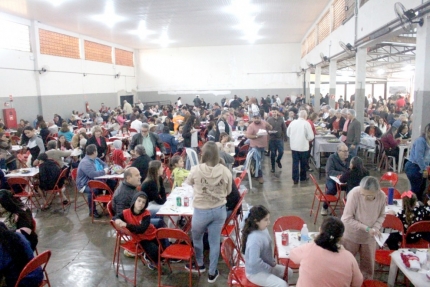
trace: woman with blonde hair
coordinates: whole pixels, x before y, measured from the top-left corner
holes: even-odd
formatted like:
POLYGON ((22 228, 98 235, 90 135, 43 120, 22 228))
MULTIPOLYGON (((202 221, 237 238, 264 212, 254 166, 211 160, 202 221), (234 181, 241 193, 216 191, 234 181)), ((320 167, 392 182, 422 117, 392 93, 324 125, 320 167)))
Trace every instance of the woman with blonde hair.
POLYGON ((102 130, 100 126, 94 126, 92 132, 93 132, 93 136, 88 139, 86 145, 86 147, 91 144, 95 144, 97 148, 97 157, 103 160, 104 160, 106 155, 107 149, 107 145, 106 140, 102 135, 102 130))
POLYGON ((185 268, 189 270, 191 268, 196 271, 204 272, 206 270, 203 258, 203 236, 207 230, 210 249, 210 261, 208 279, 209 284, 215 282, 219 275, 217 267, 220 249, 220 238, 221 230, 226 218, 226 197, 231 192, 232 180, 232 175, 228 168, 220 163, 218 148, 214 142, 208 141, 202 148, 202 163, 196 166, 192 167, 186 181, 189 185, 193 186, 194 192, 194 200, 193 202, 194 212, 192 220, 192 237, 198 266, 192 265, 193 266, 186 265, 185 268))

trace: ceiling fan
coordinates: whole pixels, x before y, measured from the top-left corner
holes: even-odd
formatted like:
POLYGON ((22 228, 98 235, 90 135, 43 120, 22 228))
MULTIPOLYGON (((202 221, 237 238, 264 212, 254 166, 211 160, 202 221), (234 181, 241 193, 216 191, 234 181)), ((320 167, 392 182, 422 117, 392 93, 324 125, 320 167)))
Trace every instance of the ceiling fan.
POLYGON ((339 45, 343 48, 345 52, 349 54, 353 54, 357 49, 349 43, 345 44, 344 42, 340 41, 339 40, 339 45))
POLYGON ((330 59, 322 53, 320 53, 321 60, 324 62, 330 62, 330 59))
POLYGON ((412 9, 406 10, 406 9, 402 3, 398 2, 394 4, 394 9, 397 16, 400 20, 402 24, 402 28, 406 31, 410 31, 412 29, 412 25, 415 24, 419 24, 420 27, 422 27, 424 22, 423 18, 421 18, 417 21, 413 21, 413 17, 414 19, 418 14, 417 12, 412 9))
POLYGON ((311 63, 307 60, 306 63, 310 68, 314 68, 315 66, 315 65, 311 63))

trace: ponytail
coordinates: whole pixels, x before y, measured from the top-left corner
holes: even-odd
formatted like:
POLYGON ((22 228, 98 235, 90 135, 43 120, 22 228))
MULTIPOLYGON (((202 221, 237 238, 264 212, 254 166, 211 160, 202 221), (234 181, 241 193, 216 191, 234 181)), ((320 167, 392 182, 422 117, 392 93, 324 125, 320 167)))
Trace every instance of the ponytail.
POLYGON ((344 226, 341 220, 335 217, 327 217, 323 222, 321 226, 321 231, 315 240, 316 245, 317 245, 324 249, 334 252, 339 252, 340 247, 338 244, 344 232, 344 226))
POLYGON ((245 253, 247 239, 249 235, 252 231, 258 230, 258 227, 257 222, 258 222, 266 217, 269 212, 267 208, 261 205, 251 207, 248 218, 245 220, 245 224, 243 229, 242 232, 242 253, 245 253))

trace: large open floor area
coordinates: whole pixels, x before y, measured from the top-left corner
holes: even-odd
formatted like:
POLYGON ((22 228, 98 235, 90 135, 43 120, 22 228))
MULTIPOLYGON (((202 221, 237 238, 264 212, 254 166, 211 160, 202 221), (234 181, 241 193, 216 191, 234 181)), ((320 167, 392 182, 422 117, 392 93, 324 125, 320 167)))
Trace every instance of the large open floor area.
MULTIPOLYGON (((75 212, 73 206, 64 214, 55 211, 55 205, 49 211, 37 212, 35 216, 39 238, 38 252, 48 249, 52 250, 52 257, 48 266, 48 271, 52 286, 100 287, 119 286, 133 286, 122 278, 116 278, 112 261, 115 242, 115 232, 108 223, 91 223, 91 219, 88 215, 88 209, 85 205, 75 212)), ((317 224, 313 224, 314 217, 309 215, 315 187, 311 181, 294 186, 291 176, 292 159, 289 144, 285 143, 286 151, 282 160, 283 170, 276 169, 275 175, 269 172, 269 157, 265 157, 264 170, 264 184, 260 184, 254 179, 253 188, 246 196, 246 203, 251 206, 261 204, 267 207, 271 213, 271 224, 268 230, 272 230, 273 223, 278 217, 286 215, 298 215, 308 224, 310 231, 317 231, 324 217, 319 214, 317 224)), ((163 284, 177 287, 188 286, 188 273, 184 268, 184 263, 172 264, 174 268, 173 274, 169 274, 168 268, 164 265, 163 269, 165 273, 162 277, 163 284)), ((227 286, 227 276, 229 271, 221 256, 218 265, 221 275, 215 283, 211 284, 207 282, 207 271, 199 277, 193 274, 193 286, 227 286)), ((157 286, 157 271, 152 271, 139 262, 137 280, 138 286, 147 287, 157 286)), ((131 277, 135 260, 121 255, 126 270, 131 277)), ((408 181, 404 173, 399 176, 398 190, 405 191, 408 187, 408 181)), ((371 174, 379 178, 383 173, 376 171, 372 165, 367 165, 371 174)), ((319 182, 320 188, 324 187, 324 174, 319 182)), ((248 182, 243 180, 243 185, 248 186, 248 182)), ((78 202, 82 203, 84 199, 80 197, 78 202)), ((318 173, 314 172, 314 176, 318 179, 318 173)), ((105 215, 106 220, 110 219, 105 215)), ((209 258, 206 253, 205 258, 209 258)))

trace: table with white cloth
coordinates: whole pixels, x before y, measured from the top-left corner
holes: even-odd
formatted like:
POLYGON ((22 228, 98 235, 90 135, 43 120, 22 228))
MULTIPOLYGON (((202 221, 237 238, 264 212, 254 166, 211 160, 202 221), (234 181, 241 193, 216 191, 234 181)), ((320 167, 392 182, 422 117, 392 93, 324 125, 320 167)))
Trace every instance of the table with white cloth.
POLYGON ((360 142, 359 146, 366 149, 375 149, 376 147, 376 137, 373 137, 364 133, 361 134, 360 142))
POLYGON ((168 196, 166 201, 161 207, 155 215, 162 216, 167 216, 176 228, 179 228, 175 219, 181 216, 186 219, 186 223, 182 229, 186 232, 191 228, 191 220, 194 212, 193 203, 193 198, 194 194, 192 186, 186 185, 174 188, 168 196), (184 206, 184 197, 188 197, 189 201, 188 206, 184 206), (181 206, 177 206, 177 197, 181 197, 181 206))
POLYGON ((116 174, 108 174, 101 176, 100 176, 93 178, 97 180, 102 179, 115 179, 117 180, 124 179, 124 174, 122 174, 124 173, 118 174, 114 173, 116 174))
POLYGON ((385 209, 386 214, 388 211, 393 211, 397 214, 398 213, 402 210, 402 201, 401 199, 397 199, 393 205, 387 205, 386 204, 385 209))
POLYGON ((275 242, 278 252, 278 257, 281 259, 288 259, 291 250, 301 245, 306 244, 313 241, 319 233, 320 232, 309 232, 309 234, 310 240, 306 242, 303 242, 299 240, 299 238, 300 232, 288 232, 289 238, 289 244, 284 246, 283 244, 282 246, 282 232, 275 232, 275 242))
POLYGON ((314 144, 312 150, 312 154, 311 152, 314 161, 315 167, 319 169, 321 166, 321 153, 334 153, 337 151, 337 147, 340 142, 338 139, 336 142, 336 138, 333 136, 322 136, 319 135, 315 136, 314 144), (332 141, 334 142, 329 142, 332 141))
MULTIPOLYGON (((430 272, 423 267, 424 264, 421 265, 421 269, 417 271, 414 271, 406 267, 403 262, 400 254, 408 250, 409 249, 400 249, 391 253, 391 261, 388 278, 387 283, 388 287, 394 287, 397 273, 399 268, 401 270, 405 277, 407 277, 412 284, 416 287, 426 287, 430 286, 430 280, 426 278, 426 272, 430 272)), ((427 252, 427 249, 417 249, 417 252, 427 252)), ((429 268, 430 263, 427 261, 427 268, 429 268)))
POLYGON ((8 178, 13 177, 33 177, 39 174, 39 168, 37 167, 33 167, 29 168, 24 168, 18 169, 4 176, 8 178))
POLYGON ((11 150, 16 152, 22 150, 22 146, 18 145, 12 145, 11 150))

